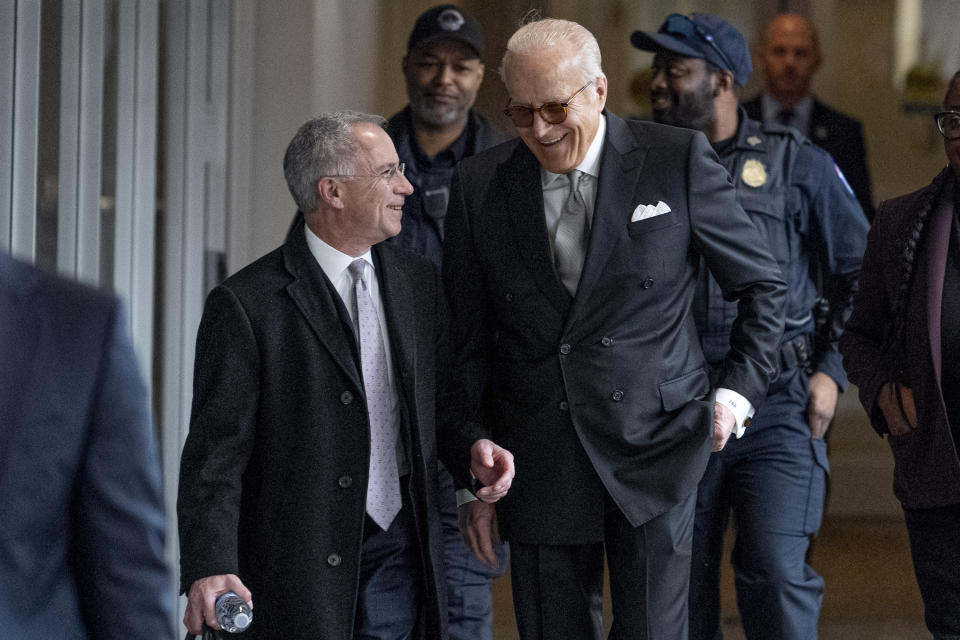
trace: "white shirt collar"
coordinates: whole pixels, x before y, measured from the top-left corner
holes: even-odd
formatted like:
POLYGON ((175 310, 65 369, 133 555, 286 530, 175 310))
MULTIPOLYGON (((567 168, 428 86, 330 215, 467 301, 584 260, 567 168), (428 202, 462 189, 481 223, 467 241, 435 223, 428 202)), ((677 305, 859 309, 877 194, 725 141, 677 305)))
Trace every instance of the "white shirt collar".
MULTIPOLYGON (((356 258, 343 253, 329 245, 321 239, 305 224, 304 226, 306 241, 309 249, 330 281, 336 286, 338 280, 356 258)), ((358 257, 365 259, 369 265, 373 267, 372 253, 369 249, 364 255, 358 257)))
MULTIPOLYGON (((583 160, 575 169, 590 175, 596 179, 599 178, 600 162, 605 137, 606 125, 606 117, 601 115, 596 133, 583 160)), ((560 174, 553 173, 549 171, 541 166, 541 181, 544 188, 551 184, 560 174)))

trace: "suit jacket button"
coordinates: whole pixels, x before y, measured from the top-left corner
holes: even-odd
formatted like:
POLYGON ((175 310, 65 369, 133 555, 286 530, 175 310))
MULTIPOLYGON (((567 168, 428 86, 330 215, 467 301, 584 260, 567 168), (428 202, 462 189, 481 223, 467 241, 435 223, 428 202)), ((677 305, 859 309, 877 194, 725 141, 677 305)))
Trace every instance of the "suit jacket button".
POLYGON ((509 293, 506 293, 504 297, 507 303, 514 301, 514 297, 512 293, 508 292, 509 293))
POLYGON ((614 341, 613 340, 613 339, 607 336, 604 336, 601 340, 601 344, 606 347, 608 347, 612 345, 614 341))
POLYGON ((562 411, 567 411, 569 407, 567 401, 561 401, 559 404, 559 409, 562 411))
POLYGON ((341 556, 335 553, 331 553, 333 554, 328 555, 327 560, 328 565, 332 567, 336 567, 340 565, 342 561, 341 556))
POLYGON ((338 479, 338 485, 344 489, 349 488, 352 484, 352 477, 344 475, 338 479))
POLYGON ((623 391, 618 389, 613 392, 611 397, 614 401, 618 402, 622 400, 624 396, 624 392, 623 391))
POLYGON ((571 349, 571 345, 569 344, 565 343, 561 345, 559 350, 562 355, 566 355, 570 353, 571 349))
POLYGON ((642 288, 644 289, 648 289, 652 287, 654 283, 654 279, 647 277, 641 284, 642 288))
POLYGON ((342 404, 347 405, 351 404, 353 400, 353 394, 349 391, 343 391, 340 395, 340 400, 342 404))

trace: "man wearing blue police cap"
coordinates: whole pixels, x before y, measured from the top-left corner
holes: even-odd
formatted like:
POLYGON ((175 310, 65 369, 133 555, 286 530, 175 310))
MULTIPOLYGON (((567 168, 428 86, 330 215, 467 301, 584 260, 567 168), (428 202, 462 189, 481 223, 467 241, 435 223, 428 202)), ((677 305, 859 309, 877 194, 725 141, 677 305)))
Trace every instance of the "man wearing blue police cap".
MULTIPOLYGON (((701 131, 706 135, 736 185, 737 199, 766 237, 788 285, 785 332, 780 350, 779 374, 752 419, 745 437, 731 442, 723 451, 713 453, 698 489, 690 589, 690 639, 720 638, 719 576, 724 534, 732 510, 737 527, 733 561, 739 608, 747 639, 815 639, 824 580, 805 561, 805 553, 821 522, 828 465, 824 437, 835 409, 839 391, 848 385, 836 344, 848 313, 864 250, 868 223, 858 203, 831 158, 795 130, 750 119, 738 104, 740 90, 753 70, 748 45, 740 32, 715 15, 695 13, 691 17, 672 13, 656 33, 635 32, 630 40, 638 48, 654 52, 651 98, 655 121, 701 131), (818 291, 809 270, 816 262, 826 272, 824 291, 829 310, 817 306, 818 291)), ((730 348, 729 337, 736 315, 736 303, 724 300, 717 282, 702 269, 693 309, 702 347, 716 371, 730 348)))

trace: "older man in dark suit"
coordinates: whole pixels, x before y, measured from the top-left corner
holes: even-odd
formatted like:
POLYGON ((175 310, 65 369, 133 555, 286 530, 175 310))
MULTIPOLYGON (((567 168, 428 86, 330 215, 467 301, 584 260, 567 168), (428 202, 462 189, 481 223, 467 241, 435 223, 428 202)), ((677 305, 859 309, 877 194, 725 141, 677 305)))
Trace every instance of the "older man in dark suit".
MULTIPOLYGON (((303 125, 288 147, 283 165, 289 188, 301 212, 284 245, 236 274, 210 293, 199 331, 191 428, 182 454, 179 505, 183 590, 190 593, 184 624, 196 634, 204 622, 215 628, 214 599, 228 589, 257 604, 247 638, 389 639, 446 637, 441 548, 437 512, 437 459, 435 429, 436 374, 443 349, 443 295, 436 269, 428 261, 381 243, 400 231, 404 197, 413 191, 380 116, 343 112, 321 116, 303 125)), ((497 471, 509 467, 509 455, 484 442, 475 443, 474 475, 492 485, 477 492, 482 499, 497 499, 510 485, 497 471)), ((467 476, 469 453, 444 461, 460 478, 467 476)))
POLYGON ((528 23, 510 38, 501 70, 510 98, 506 111, 521 137, 463 161, 454 174, 446 226, 444 280, 454 313, 464 414, 474 416, 470 439, 488 437, 514 452, 518 473, 510 493, 494 512, 487 503, 469 502, 470 535, 476 547, 486 548, 496 522, 511 545, 514 598, 521 639, 603 638, 601 610, 604 553, 608 553, 614 617, 610 638, 686 638, 690 548, 696 487, 712 447, 720 448, 763 397, 774 370, 783 320, 785 286, 761 236, 737 203, 731 183, 703 134, 650 123, 626 122, 604 109, 608 86, 595 37, 577 23, 549 19, 528 23), (729 299, 740 299, 740 310, 717 389, 711 384, 690 308, 702 256, 729 299))
POLYGON ((152 640, 172 637, 173 594, 164 553, 165 522, 161 488, 160 462, 150 414, 149 396, 142 381, 119 302, 109 295, 42 272, 0 251, 0 638, 79 638, 152 640))

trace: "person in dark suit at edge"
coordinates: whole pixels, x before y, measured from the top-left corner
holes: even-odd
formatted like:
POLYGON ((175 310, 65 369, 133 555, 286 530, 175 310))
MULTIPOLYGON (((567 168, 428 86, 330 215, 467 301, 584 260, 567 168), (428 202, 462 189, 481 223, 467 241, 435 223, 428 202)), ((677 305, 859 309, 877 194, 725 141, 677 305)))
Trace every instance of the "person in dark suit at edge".
MULTIPOLYGON (((484 34, 482 25, 471 15, 452 5, 444 4, 429 9, 418 17, 408 39, 408 48, 402 64, 409 104, 388 120, 387 129, 406 168, 405 175, 415 189, 404 201, 402 230, 388 242, 430 259, 439 268, 442 262, 443 230, 453 167, 462 159, 506 140, 506 136, 472 108, 484 76, 484 34)), ((439 478, 441 495, 439 503, 446 573, 450 640, 493 640, 493 579, 505 573, 509 555, 507 545, 496 545, 497 566, 492 567, 480 561, 464 543, 458 524, 457 499, 452 476, 441 466, 439 478)))
POLYGON ((154 640, 172 638, 174 601, 170 572, 164 557, 165 519, 161 483, 161 468, 147 390, 140 375, 121 304, 111 295, 43 272, 0 251, 0 506, 0 636, 7 638, 77 638, 154 640))
POLYGON ((805 17, 795 14, 780 14, 773 19, 765 31, 759 49, 760 66, 764 76, 764 93, 743 104, 748 116, 765 124, 777 123, 794 127, 833 157, 856 196, 868 220, 872 221, 875 212, 862 123, 831 108, 816 98, 811 91, 812 78, 822 63, 818 34, 812 23, 805 17))
POLYGON ((935 125, 943 137, 947 165, 925 188, 881 203, 869 235, 860 288, 854 299, 853 312, 839 344, 850 380, 858 386, 860 400, 875 431, 887 439, 895 460, 893 490, 904 511, 915 572, 925 610, 925 621, 935 640, 956 640, 960 635, 960 410, 960 70, 953 77, 944 100, 943 111, 935 116, 935 125))
POLYGON ((627 122, 605 109, 607 86, 595 37, 581 25, 563 20, 545 19, 527 23, 510 38, 500 71, 510 98, 506 111, 520 137, 465 160, 455 168, 447 216, 443 276, 453 316, 460 414, 471 417, 460 437, 493 439, 516 455, 517 475, 509 494, 494 507, 478 500, 465 504, 468 537, 478 551, 487 550, 499 530, 510 544, 514 605, 522 640, 602 639, 601 611, 604 555, 608 556, 613 607, 611 638, 686 639, 690 548, 696 489, 711 449, 720 449, 734 429, 740 430, 775 374, 786 286, 763 240, 739 204, 726 173, 702 133, 645 122, 627 122), (729 298, 740 300, 740 312, 717 388, 712 388, 690 308, 702 256, 729 298))
MULTIPOLYGON (((178 508, 181 544, 182 590, 189 594, 184 623, 190 632, 199 634, 203 623, 218 629, 213 606, 218 595, 229 590, 255 604, 255 619, 244 638, 365 639, 446 638, 446 616, 437 498, 436 396, 445 347, 444 296, 436 269, 430 262, 382 242, 400 231, 404 198, 412 190, 381 117, 349 112, 319 115, 302 126, 287 148, 283 172, 300 213, 283 246, 236 273, 209 294, 198 334, 191 426, 182 455, 178 508)), ((460 460, 448 455, 445 463, 465 485, 472 447, 475 462, 471 470, 484 486, 476 496, 495 501, 509 488, 513 462, 508 453, 485 441, 468 443, 460 460)))

